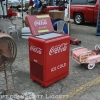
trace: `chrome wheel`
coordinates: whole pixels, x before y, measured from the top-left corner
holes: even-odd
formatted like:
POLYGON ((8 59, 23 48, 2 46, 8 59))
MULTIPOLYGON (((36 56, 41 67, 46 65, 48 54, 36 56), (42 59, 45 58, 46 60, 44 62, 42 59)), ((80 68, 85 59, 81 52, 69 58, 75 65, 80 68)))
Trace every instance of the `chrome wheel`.
POLYGON ((84 19, 83 20, 83 15, 80 13, 76 13, 74 16, 74 20, 75 24, 79 24, 78 25, 83 23, 84 19))

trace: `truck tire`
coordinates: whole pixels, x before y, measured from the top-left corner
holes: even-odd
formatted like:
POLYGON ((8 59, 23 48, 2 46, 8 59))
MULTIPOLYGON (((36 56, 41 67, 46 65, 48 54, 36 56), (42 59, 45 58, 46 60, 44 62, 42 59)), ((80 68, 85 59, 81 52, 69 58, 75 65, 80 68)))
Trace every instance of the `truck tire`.
POLYGON ((84 21, 84 19, 83 14, 79 13, 76 13, 74 16, 74 23, 78 25, 82 24, 84 21))

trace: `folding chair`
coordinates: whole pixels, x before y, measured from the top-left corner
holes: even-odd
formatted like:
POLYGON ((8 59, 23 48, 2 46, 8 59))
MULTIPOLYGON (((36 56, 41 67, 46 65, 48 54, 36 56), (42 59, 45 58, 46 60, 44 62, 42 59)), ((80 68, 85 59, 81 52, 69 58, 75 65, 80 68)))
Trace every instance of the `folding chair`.
POLYGON ((64 34, 64 29, 63 31, 64 25, 67 23, 62 20, 58 20, 60 21, 56 21, 53 25, 54 26, 56 26, 57 30, 55 31, 59 32, 63 32, 64 34))

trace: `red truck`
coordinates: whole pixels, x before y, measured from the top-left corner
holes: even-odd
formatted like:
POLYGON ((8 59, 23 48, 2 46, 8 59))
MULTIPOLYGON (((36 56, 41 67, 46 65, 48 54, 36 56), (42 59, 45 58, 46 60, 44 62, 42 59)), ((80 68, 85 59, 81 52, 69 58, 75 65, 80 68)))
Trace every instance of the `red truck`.
POLYGON ((71 19, 74 19, 74 23, 80 25, 78 24, 82 24, 82 23, 87 21, 88 22, 92 22, 96 23, 97 22, 98 12, 98 6, 100 2, 100 0, 72 0, 71 4, 71 8, 70 15, 71 19))

